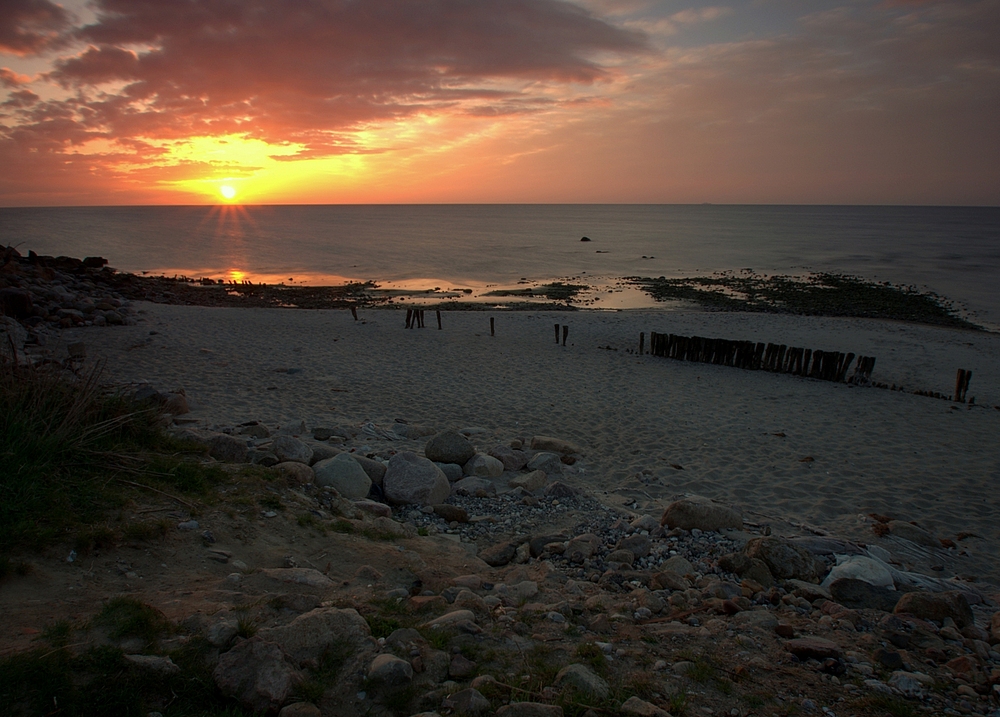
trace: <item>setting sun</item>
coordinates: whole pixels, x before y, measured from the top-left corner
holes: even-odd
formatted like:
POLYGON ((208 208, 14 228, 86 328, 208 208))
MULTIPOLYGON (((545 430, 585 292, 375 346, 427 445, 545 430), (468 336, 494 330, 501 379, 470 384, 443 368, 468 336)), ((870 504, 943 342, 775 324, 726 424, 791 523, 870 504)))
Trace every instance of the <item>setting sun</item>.
POLYGON ((232 200, 236 196, 236 192, 235 188, 229 185, 223 185, 218 189, 223 197, 228 200, 232 200))

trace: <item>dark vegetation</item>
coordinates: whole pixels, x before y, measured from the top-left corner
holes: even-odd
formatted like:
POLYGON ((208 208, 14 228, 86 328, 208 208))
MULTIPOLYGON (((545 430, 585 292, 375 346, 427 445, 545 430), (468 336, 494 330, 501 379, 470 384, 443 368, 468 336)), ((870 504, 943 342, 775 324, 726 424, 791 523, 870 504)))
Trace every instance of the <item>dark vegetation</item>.
POLYGON ((867 281, 858 277, 831 273, 812 273, 805 277, 783 276, 764 276, 746 272, 738 274, 726 272, 707 277, 671 278, 627 277, 629 282, 642 288, 658 301, 678 300, 692 302, 709 309, 725 311, 742 311, 888 319, 976 330, 982 329, 958 315, 951 303, 933 292, 921 292, 917 287, 867 281))
POLYGON ((501 289, 485 293, 484 296, 508 297, 543 297, 551 301, 559 301, 568 302, 574 299, 578 293, 589 288, 587 285, 568 284, 561 282, 555 282, 531 288, 517 289, 501 289))

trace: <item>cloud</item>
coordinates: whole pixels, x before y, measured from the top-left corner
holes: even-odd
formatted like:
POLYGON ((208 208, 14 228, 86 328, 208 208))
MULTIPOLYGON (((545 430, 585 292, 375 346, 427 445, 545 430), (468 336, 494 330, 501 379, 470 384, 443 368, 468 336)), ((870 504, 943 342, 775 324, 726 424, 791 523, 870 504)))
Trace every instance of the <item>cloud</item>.
POLYGON ((0 10, 0 53, 23 56, 41 53, 60 41, 62 33, 70 27, 70 16, 62 7, 47 0, 5 0, 0 10))
POLYGON ((26 75, 22 75, 15 72, 6 67, 0 67, 0 86, 7 88, 15 88, 30 82, 32 78, 26 75))

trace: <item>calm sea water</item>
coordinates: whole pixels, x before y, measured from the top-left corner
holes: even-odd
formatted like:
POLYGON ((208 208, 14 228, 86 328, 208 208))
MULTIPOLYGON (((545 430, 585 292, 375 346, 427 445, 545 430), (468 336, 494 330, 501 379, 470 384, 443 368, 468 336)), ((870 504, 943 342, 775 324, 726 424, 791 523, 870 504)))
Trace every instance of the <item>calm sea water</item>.
POLYGON ((964 304, 984 322, 1000 325, 1000 208, 675 205, 312 205, 308 206, 0 208, 0 242, 45 254, 102 255, 120 270, 317 284, 345 278, 460 287, 568 277, 674 276, 750 268, 760 272, 800 273, 811 270, 832 270, 928 288, 964 304))

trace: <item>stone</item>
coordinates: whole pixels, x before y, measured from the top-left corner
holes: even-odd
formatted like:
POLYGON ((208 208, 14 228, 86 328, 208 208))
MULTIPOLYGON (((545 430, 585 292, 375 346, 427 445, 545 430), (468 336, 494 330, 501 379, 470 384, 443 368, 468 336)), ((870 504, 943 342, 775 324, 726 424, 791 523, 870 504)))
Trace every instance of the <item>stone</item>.
POLYGON ((792 578, 812 582, 816 581, 820 573, 821 568, 811 553, 806 549, 797 545, 786 539, 774 536, 752 538, 747 544, 744 550, 749 557, 762 560, 768 567, 771 574, 778 579, 792 578))
POLYGON ((678 555, 672 557, 667 560, 660 566, 660 570, 666 572, 671 572, 677 575, 682 576, 696 573, 693 565, 683 557, 678 555))
POLYGON ((630 526, 636 531, 640 531, 644 530, 650 533, 660 527, 660 523, 654 516, 648 515, 644 515, 636 518, 630 522, 630 526))
POLYGON ((399 505, 411 504, 428 505, 442 503, 451 494, 451 485, 445 475, 432 461, 408 451, 403 451, 390 458, 383 484, 383 491, 389 503, 399 505))
POLYGON ((527 464, 527 468, 532 471, 536 470, 540 470, 549 475, 556 475, 561 474, 563 465, 559 455, 551 452, 540 452, 531 457, 527 464))
POLYGON ((757 627, 767 630, 774 630, 780 622, 771 611, 764 609, 756 609, 752 610, 744 610, 731 617, 731 622, 736 625, 750 626, 757 627))
POLYGON ((450 492, 459 495, 466 495, 475 496, 481 494, 485 496, 492 496, 496 494, 496 487, 492 482, 487 479, 479 477, 469 476, 451 485, 450 492))
POLYGON ((271 446, 271 450, 282 462, 289 461, 299 462, 307 465, 311 462, 313 451, 310 447, 295 437, 287 435, 280 435, 274 438, 271 446))
POLYGON ((561 669, 556 676, 553 686, 567 688, 581 695, 589 698, 606 699, 610 692, 608 683, 583 664, 573 663, 561 669))
POLYGON ((894 584, 892 574, 886 565, 872 557, 852 555, 850 556, 837 556, 837 563, 824 578, 822 585, 828 587, 836 580, 844 578, 856 579, 879 587, 892 588, 894 584))
POLYGON ((484 715, 492 710, 491 703, 476 689, 470 687, 451 694, 443 700, 442 707, 451 710, 455 715, 474 717, 484 715))
POLYGON ((563 552, 564 557, 575 563, 579 563, 592 557, 596 551, 601 545, 601 541, 599 537, 592 533, 587 533, 575 537, 568 541, 563 552))
POLYGON ((301 681, 301 676, 291 661, 276 644, 265 641, 257 635, 238 644, 220 656, 219 661, 212 673, 216 685, 223 694, 237 700, 248 710, 262 713, 276 711, 286 702, 301 681))
POLYGON ((925 693, 923 682, 913 673, 898 670, 893 672, 887 683, 890 686, 898 690, 906 697, 911 698, 921 698, 925 693))
POLYGON ((623 550, 628 550, 637 558, 648 557, 652 546, 652 541, 648 536, 644 536, 640 534, 634 534, 621 539, 616 547, 623 550))
POLYGON ((469 516, 467 511, 461 507, 447 504, 435 504, 432 507, 435 514, 449 522, 454 522, 465 523, 469 522, 469 516))
POLYGON ((833 600, 849 608, 856 609, 874 609, 889 612, 893 611, 902 593, 885 587, 876 586, 862 580, 851 578, 839 578, 832 581, 828 586, 833 600))
POLYGON ((899 652, 882 648, 879 648, 874 651, 872 656, 875 661, 883 667, 889 670, 900 670, 903 666, 903 659, 899 652))
POLYGON ((125 661, 139 668, 165 676, 171 676, 180 672, 180 667, 175 664, 169 657, 150 655, 134 655, 126 654, 124 657, 125 661))
POLYGON ((458 481, 465 477, 462 466, 457 464, 436 462, 434 463, 446 476, 451 484, 458 481))
POLYGON ((356 453, 348 453, 362 468, 368 476, 372 483, 380 487, 382 487, 385 474, 387 469, 385 464, 379 461, 371 459, 356 453))
POLYGON ((398 436, 412 440, 434 435, 436 432, 434 428, 427 426, 415 424, 409 424, 397 422, 392 429, 398 436))
POLYGON ((241 463, 246 461, 247 457, 248 449, 246 441, 226 434, 218 434, 211 436, 208 440, 209 455, 217 460, 224 462, 241 463))
POLYGON ((886 523, 890 533, 895 536, 927 547, 942 548, 941 544, 932 534, 916 525, 908 522, 897 520, 893 520, 886 523))
POLYGON ((387 517, 391 518, 392 514, 392 510, 390 506, 380 502, 364 499, 354 501, 354 506, 363 511, 377 517, 387 517))
POLYGON ((479 553, 478 557, 492 567, 501 567, 507 565, 514 559, 517 547, 514 543, 509 542, 505 542, 494 545, 479 553))
POLYGON ((974 616, 971 608, 964 594, 958 591, 947 591, 939 593, 919 592, 912 592, 904 594, 897 603, 894 609, 894 613, 908 613, 922 619, 942 622, 947 618, 951 618, 960 629, 974 623, 974 616))
POLYGON ((461 680, 473 675, 477 667, 476 663, 469 660, 460 653, 452 656, 449 667, 448 675, 453 679, 461 680))
POLYGON ((346 453, 342 453, 336 456, 316 463, 313 467, 316 485, 322 487, 332 487, 345 498, 349 500, 362 499, 366 497, 371 489, 372 481, 359 462, 346 453))
POLYGON ((260 572, 266 577, 288 583, 299 584, 314 587, 331 587, 335 584, 327 576, 317 570, 309 568, 282 568, 278 569, 265 569, 260 572))
POLYGON ((315 480, 315 475, 313 469, 303 463, 290 461, 276 464, 273 469, 291 486, 305 485, 311 483, 315 480))
POLYGON ((719 567, 725 571, 735 573, 741 578, 748 579, 758 584, 763 588, 770 588, 774 583, 774 579, 766 563, 756 558, 752 558, 744 553, 729 553, 719 558, 719 567))
POLYGON ((528 456, 524 451, 516 450, 504 445, 499 445, 489 450, 488 454, 492 457, 500 460, 503 465, 505 471, 518 471, 525 467, 528 460, 528 456))
POLYGON ((496 717, 563 717, 564 713, 562 707, 555 705, 531 702, 516 702, 503 706, 497 710, 496 717))
POLYGON ((224 616, 216 619, 205 630, 205 637, 208 642, 215 647, 220 648, 224 648, 235 638, 239 631, 238 621, 224 616))
POLYGON ((498 477, 503 473, 504 467, 501 461, 491 456, 483 454, 477 454, 463 465, 463 471, 465 475, 487 478, 493 478, 498 477))
POLYGON ((699 496, 692 496, 671 503, 665 510, 660 522, 664 526, 671 529, 678 528, 689 530, 695 528, 706 531, 719 531, 725 529, 741 529, 743 525, 742 514, 734 508, 721 504, 699 496))
POLYGON ((443 431, 432 437, 425 446, 424 452, 427 459, 436 462, 464 465, 475 455, 475 448, 466 438, 456 431, 443 431))
POLYGON ((619 713, 625 715, 632 715, 636 717, 670 717, 670 713, 634 695, 633 695, 620 706, 619 713))
POLYGON ((572 497, 578 494, 578 490, 567 484, 560 481, 554 481, 546 486, 543 490, 543 495, 547 497, 556 498, 563 498, 572 497))
POLYGON ((316 444, 318 445, 309 446, 312 450, 312 456, 309 463, 310 466, 314 465, 318 462, 332 458, 342 453, 343 451, 326 444, 316 444))
POLYGON ((284 653, 299 666, 315 667, 319 665, 325 652, 335 646, 339 648, 348 645, 355 653, 371 645, 371 633, 367 623, 354 609, 341 609, 329 607, 320 607, 300 615, 286 625, 260 629, 257 634, 262 639, 280 646, 284 653))
POLYGON ((168 414, 173 416, 184 415, 190 412, 190 408, 185 395, 179 392, 172 392, 164 395, 164 400, 162 407, 163 411, 168 414))
POLYGON ((692 586, 681 575, 672 571, 661 571, 656 573, 650 578, 649 583, 650 588, 654 590, 685 590, 692 586))
POLYGON ((831 600, 832 596, 828 589, 816 584, 796 579, 787 579, 783 586, 786 591, 790 592, 796 596, 801 597, 811 602, 822 599, 831 600))
POLYGON ((286 706, 278 713, 278 717, 322 717, 321 711, 316 705, 306 702, 298 702, 286 706))
POLYGON ((547 476, 545 472, 540 470, 535 470, 528 473, 519 475, 509 480, 508 485, 512 488, 520 488, 532 492, 543 489, 547 481, 547 476))
POLYGON ((569 455, 574 454, 583 455, 584 451, 581 447, 569 441, 552 437, 542 436, 534 436, 531 441, 530 446, 532 450, 541 451, 548 451, 563 455, 569 455))
POLYGON ((373 683, 390 688, 401 687, 409 684, 413 677, 413 669, 409 662, 391 654, 384 653, 376 656, 370 665, 367 674, 368 680, 373 683))
POLYGON ((785 642, 784 648, 801 659, 812 659, 837 658, 841 657, 841 651, 838 645, 832 641, 816 637, 802 637, 785 642))
POLYGON ((469 621, 475 623, 475 614, 470 610, 462 609, 460 610, 455 610, 433 619, 425 623, 422 627, 433 629, 438 629, 447 628, 458 623, 469 621))
POLYGON ((1000 643, 1000 610, 992 615, 990 626, 990 633, 992 640, 996 643, 1000 643))

